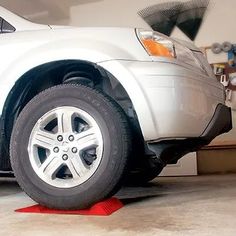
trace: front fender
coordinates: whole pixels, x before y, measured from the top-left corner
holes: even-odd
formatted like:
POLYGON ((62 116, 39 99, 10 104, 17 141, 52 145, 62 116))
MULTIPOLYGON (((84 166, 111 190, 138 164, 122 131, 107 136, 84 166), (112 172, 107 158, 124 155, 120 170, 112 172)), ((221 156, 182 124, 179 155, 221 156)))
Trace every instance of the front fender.
POLYGON ((128 62, 128 64, 132 65, 132 61, 126 61, 112 60, 114 61, 109 61, 98 63, 100 66, 110 73, 119 81, 126 91, 129 96, 131 100, 137 115, 140 126, 145 140, 152 140, 156 139, 157 128, 153 119, 153 115, 149 104, 144 92, 136 77, 132 73, 126 66, 128 62))
POLYGON ((150 60, 144 49, 141 46, 136 37, 134 29, 122 29, 118 30, 112 29, 63 29, 64 30, 27 32, 2 35, 0 41, 1 54, 6 56, 0 57, 0 62, 1 66, 0 71, 0 91, 1 95, 0 104, 0 111, 1 113, 6 99, 17 80, 30 70, 43 64, 55 61, 68 60, 78 60, 96 63, 117 59, 126 60, 150 60), (118 37, 119 33, 123 35, 122 41, 118 37))

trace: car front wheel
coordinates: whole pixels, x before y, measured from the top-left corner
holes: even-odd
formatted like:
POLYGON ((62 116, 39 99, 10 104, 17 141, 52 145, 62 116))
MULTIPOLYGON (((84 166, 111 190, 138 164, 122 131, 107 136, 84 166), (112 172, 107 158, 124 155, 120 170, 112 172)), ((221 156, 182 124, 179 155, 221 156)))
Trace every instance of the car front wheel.
POLYGON ((61 85, 46 90, 38 95, 29 102, 23 110, 17 120, 12 133, 10 149, 12 167, 17 180, 24 191, 33 199, 40 204, 51 208, 64 209, 74 209, 85 208, 100 200, 108 197, 116 192, 121 185, 129 154, 130 144, 129 130, 126 118, 121 109, 115 102, 100 92, 91 88, 80 85, 61 85))

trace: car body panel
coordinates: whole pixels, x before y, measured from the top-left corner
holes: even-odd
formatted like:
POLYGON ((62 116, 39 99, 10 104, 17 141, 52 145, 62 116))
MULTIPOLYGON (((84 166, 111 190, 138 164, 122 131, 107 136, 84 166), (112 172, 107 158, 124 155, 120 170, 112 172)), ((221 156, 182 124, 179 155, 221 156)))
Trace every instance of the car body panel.
MULTIPOLYGON (((16 32, 7 34, 0 34, 0 47, 2 58, 0 55, 0 91, 1 95, 0 104, 0 113, 2 112, 6 100, 11 90, 20 77, 33 68, 49 62, 72 59, 90 62, 97 64, 113 75, 122 85, 128 94, 136 111, 145 141, 153 141, 174 138, 179 138, 196 137, 200 136, 209 123, 218 104, 223 103, 225 99, 223 87, 217 81, 213 74, 210 74, 209 64, 207 71, 194 65, 190 65, 177 59, 172 59, 160 57, 150 57, 143 47, 137 37, 135 29, 129 28, 80 28, 48 26, 37 25, 0 8, 0 15, 4 18, 16 28, 16 32)), ((190 44, 186 44, 189 50, 199 51, 195 47, 190 44)), ((204 58, 200 56, 199 63, 206 63, 204 58)))
POLYGON ((33 23, 25 19, 20 16, 19 16, 8 10, 0 6, 0 17, 1 17, 5 20, 12 25, 13 25, 16 30, 16 32, 19 31, 28 31, 37 30, 50 29, 50 26, 48 25, 39 24, 33 23))
POLYGON ((42 30, 33 32, 29 31, 23 32, 18 32, 0 35, 0 47, 2 58, 0 55, 0 85, 1 83, 0 91, 2 95, 2 99, 0 101, 0 113, 2 111, 6 97, 9 92, 19 78, 31 69, 38 66, 49 62, 63 60, 80 60, 95 63, 117 59, 128 60, 151 60, 139 43, 136 37, 134 29, 98 28, 91 29, 87 28, 77 29, 72 28, 66 29, 60 29, 53 30, 42 30), (121 33, 123 36, 123 43, 119 42, 118 38, 121 33), (133 45, 129 50, 125 50, 126 45, 133 45), (111 40, 110 35, 112 35, 113 40, 111 40))
POLYGON ((99 64, 111 72, 122 84, 126 89, 130 96, 138 116, 140 125, 144 135, 145 140, 154 141, 172 138, 178 138, 197 137, 202 134, 212 118, 216 108, 219 103, 224 104, 225 96, 222 85, 215 81, 214 78, 207 77, 192 71, 191 68, 188 69, 176 64, 157 62, 143 62, 121 61, 118 69, 117 61, 110 61, 99 64))

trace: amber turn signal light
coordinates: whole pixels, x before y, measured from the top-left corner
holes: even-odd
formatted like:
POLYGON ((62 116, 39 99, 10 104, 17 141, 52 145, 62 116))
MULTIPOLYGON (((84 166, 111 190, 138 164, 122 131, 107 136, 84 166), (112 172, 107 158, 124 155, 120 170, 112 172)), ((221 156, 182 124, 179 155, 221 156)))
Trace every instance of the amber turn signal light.
POLYGON ((151 39, 143 39, 142 42, 147 50, 150 54, 150 55, 155 56, 159 56, 171 58, 175 57, 171 54, 171 53, 168 48, 161 44, 151 39))

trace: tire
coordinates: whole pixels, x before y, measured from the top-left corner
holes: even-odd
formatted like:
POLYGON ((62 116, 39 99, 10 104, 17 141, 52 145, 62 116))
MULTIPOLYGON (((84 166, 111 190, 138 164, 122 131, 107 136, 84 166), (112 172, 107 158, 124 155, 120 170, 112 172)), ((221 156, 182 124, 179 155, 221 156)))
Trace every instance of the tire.
POLYGON ((125 185, 128 186, 141 186, 146 184, 157 177, 160 174, 164 167, 159 163, 158 162, 156 157, 148 156, 142 158, 136 167, 133 167, 128 173, 125 181, 125 185))
POLYGON ((111 196, 121 187, 130 151, 130 133, 127 120, 121 108, 112 100, 101 92, 85 86, 68 84, 54 87, 44 91, 31 100, 22 111, 15 124, 11 138, 10 149, 11 162, 14 173, 19 184, 26 193, 35 201, 44 206, 57 209, 81 209, 86 208, 99 201, 111 196))

